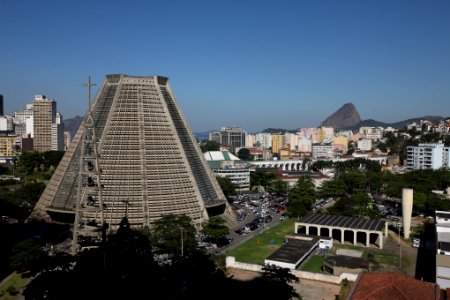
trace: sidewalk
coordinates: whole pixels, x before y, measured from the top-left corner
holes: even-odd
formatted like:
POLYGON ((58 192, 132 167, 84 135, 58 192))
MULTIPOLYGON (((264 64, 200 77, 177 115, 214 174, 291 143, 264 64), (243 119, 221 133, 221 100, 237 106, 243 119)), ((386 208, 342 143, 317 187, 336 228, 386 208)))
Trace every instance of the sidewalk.
POLYGON ((13 272, 3 279, 0 283, 0 287, 2 286, 17 273, 15 271, 13 272))

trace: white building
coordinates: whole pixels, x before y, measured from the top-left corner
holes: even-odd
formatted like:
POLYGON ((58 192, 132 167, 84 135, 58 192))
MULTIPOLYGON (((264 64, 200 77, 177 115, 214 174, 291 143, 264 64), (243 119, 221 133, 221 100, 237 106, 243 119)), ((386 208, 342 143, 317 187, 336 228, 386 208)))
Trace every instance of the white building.
POLYGON ((12 133, 14 128, 13 122, 13 118, 10 116, 0 116, 0 132, 7 132, 12 133))
POLYGON ((330 143, 333 141, 334 133, 334 128, 330 127, 317 127, 319 128, 314 128, 313 137, 313 143, 330 143))
POLYGON ((222 127, 220 132, 220 136, 221 140, 220 141, 221 145, 227 146, 233 149, 245 147, 246 139, 246 132, 241 129, 242 128, 236 127, 222 127))
POLYGON ((440 143, 428 144, 420 144, 417 146, 407 146, 407 170, 426 169, 438 169, 442 167, 449 167, 449 161, 450 147, 445 147, 443 143, 439 142, 440 143))
POLYGON ((333 158, 333 154, 332 145, 330 144, 313 144, 312 147, 312 155, 313 159, 329 159, 333 158))
POLYGON ((282 141, 282 148, 284 149, 288 149, 292 151, 293 151, 297 150, 300 137, 296 134, 291 133, 287 133, 283 136, 282 141))
POLYGON ((298 143, 298 151, 302 153, 311 153, 312 151, 312 140, 307 138, 301 138, 298 143))
POLYGON ((242 191, 249 190, 250 188, 250 175, 249 164, 241 160, 237 157, 228 151, 224 150, 225 151, 210 151, 203 153, 206 159, 210 168, 216 176, 219 176, 229 178, 231 182, 238 186, 238 189, 242 191))
POLYGON ((257 133, 255 136, 255 144, 265 149, 267 149, 271 148, 272 144, 272 134, 270 133, 257 133))
POLYGON ((218 132, 210 132, 209 135, 209 141, 214 141, 220 144, 220 132, 216 131, 218 132))
POLYGON ((51 150, 56 151, 61 151, 65 150, 64 141, 64 127, 62 115, 60 113, 56 113, 55 123, 51 124, 52 145, 51 150))
POLYGON ((33 138, 34 137, 33 120, 33 105, 31 104, 27 104, 25 109, 20 110, 16 111, 13 119, 15 130, 15 134, 18 135, 29 135, 33 138))
POLYGON ((359 129, 359 133, 362 138, 370 139, 374 140, 378 140, 382 138, 384 129, 381 127, 362 127, 359 129))
POLYGON ((345 136, 350 139, 351 139, 352 135, 353 137, 353 132, 350 130, 342 130, 336 133, 337 136, 345 136))
POLYGON ((312 139, 315 131, 315 128, 300 128, 298 133, 300 137, 301 138, 312 139))
POLYGON ((255 135, 251 134, 248 134, 247 132, 246 136, 245 147, 248 148, 254 147, 255 143, 256 143, 256 139, 255 135))
POLYGON ((407 130, 412 130, 414 128, 418 131, 422 131, 422 129, 421 125, 416 123, 417 122, 412 122, 414 123, 407 124, 407 130))
POLYGON ((436 231, 436 284, 438 284, 441 289, 445 289, 450 288, 450 212, 442 211, 436 211, 435 215, 436 215, 435 223, 436 231))
POLYGON ((363 151, 371 151, 372 149, 372 140, 370 139, 360 139, 362 140, 358 140, 357 145, 357 149, 363 151))

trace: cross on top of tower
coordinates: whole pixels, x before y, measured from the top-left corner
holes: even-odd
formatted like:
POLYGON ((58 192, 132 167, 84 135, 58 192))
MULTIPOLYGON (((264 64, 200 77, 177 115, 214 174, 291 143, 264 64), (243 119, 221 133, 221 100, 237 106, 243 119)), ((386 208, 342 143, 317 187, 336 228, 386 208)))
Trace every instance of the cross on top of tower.
POLYGON ((92 86, 96 86, 96 84, 91 83, 91 79, 89 75, 88 78, 88 82, 87 84, 83 84, 83 86, 87 86, 88 88, 88 110, 90 113, 91 109, 91 88, 92 86))

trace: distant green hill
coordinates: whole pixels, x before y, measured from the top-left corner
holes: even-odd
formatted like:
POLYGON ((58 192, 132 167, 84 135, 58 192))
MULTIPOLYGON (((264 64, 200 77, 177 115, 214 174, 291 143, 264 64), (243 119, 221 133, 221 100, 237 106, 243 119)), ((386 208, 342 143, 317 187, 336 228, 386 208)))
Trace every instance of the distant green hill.
POLYGON ((290 133, 294 133, 298 132, 298 129, 291 129, 291 130, 279 128, 267 128, 262 131, 262 133, 280 134, 283 134, 287 132, 290 133))
POLYGON ((363 120, 356 125, 349 128, 344 129, 357 130, 361 127, 390 127, 398 129, 402 129, 405 128, 408 124, 415 123, 413 122, 418 123, 422 120, 427 120, 434 123, 438 123, 440 121, 445 119, 444 117, 438 116, 425 116, 423 117, 413 118, 393 123, 386 123, 378 121, 371 119, 363 120))

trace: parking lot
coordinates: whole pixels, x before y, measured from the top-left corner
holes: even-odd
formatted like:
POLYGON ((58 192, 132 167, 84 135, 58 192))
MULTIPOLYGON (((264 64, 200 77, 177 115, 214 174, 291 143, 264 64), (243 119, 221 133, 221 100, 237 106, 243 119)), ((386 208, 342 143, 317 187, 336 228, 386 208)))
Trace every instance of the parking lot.
POLYGON ((212 253, 221 253, 231 249, 240 245, 254 236, 278 224, 287 217, 286 212, 287 199, 286 196, 274 193, 254 193, 252 194, 248 194, 235 196, 232 200, 232 208, 236 216, 240 226, 237 230, 231 231, 227 238, 227 242, 222 245, 213 245, 206 243, 201 243, 201 247, 212 253))
POLYGON ((287 197, 273 193, 258 193, 254 194, 241 195, 234 198, 232 203, 233 209, 237 216, 238 221, 242 226, 234 233, 241 235, 250 233, 273 222, 275 215, 277 219, 284 219, 286 216, 287 197))

